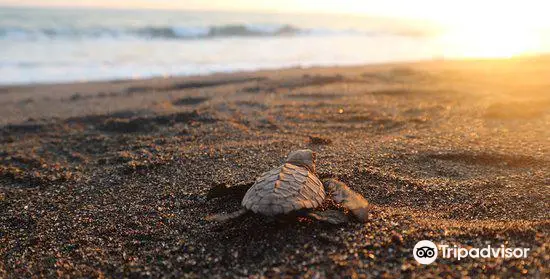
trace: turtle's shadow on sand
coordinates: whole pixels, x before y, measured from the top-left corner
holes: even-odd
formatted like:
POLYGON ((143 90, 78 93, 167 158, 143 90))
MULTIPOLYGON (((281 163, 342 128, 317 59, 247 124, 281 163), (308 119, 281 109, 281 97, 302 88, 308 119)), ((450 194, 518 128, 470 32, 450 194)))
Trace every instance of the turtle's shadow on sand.
POLYGON ((344 244, 339 239, 340 231, 353 225, 349 223, 336 225, 291 215, 280 218, 271 218, 251 213, 244 216, 224 222, 211 224, 205 233, 201 234, 197 239, 211 255, 216 255, 221 257, 223 261, 232 265, 237 265, 245 263, 263 265, 267 262, 274 264, 286 261, 280 258, 280 254, 292 254, 305 252, 305 254, 323 253, 323 250, 328 249, 333 251, 343 249, 344 244), (311 247, 325 247, 322 249, 311 247))

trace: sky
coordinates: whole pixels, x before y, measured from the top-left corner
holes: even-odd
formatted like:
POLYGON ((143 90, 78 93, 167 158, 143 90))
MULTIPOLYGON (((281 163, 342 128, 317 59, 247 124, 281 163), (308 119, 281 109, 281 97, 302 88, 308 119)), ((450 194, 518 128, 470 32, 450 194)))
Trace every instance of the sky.
POLYGON ((290 12, 295 13, 350 13, 374 16, 391 17, 428 20, 453 25, 463 25, 470 22, 474 24, 491 22, 498 23, 513 22, 522 26, 534 26, 550 28, 550 19, 547 15, 547 11, 550 10, 550 1, 542 0, 468 0, 456 1, 434 0, 328 0, 193 0, 0 0, 0 5, 18 6, 81 7, 130 8, 161 9, 212 10, 247 11, 290 12))
POLYGON ((508 12, 534 14, 538 17, 544 16, 546 8, 550 7, 546 0, 470 0, 456 1, 434 0, 387 0, 383 1, 377 0, 230 0, 103 0, 0 0, 0 4, 9 5, 38 6, 83 6, 129 8, 172 8, 196 10, 245 10, 291 12, 328 12, 363 13, 386 16, 398 16, 420 18, 443 18, 463 16, 459 14, 465 12, 476 14, 493 13, 508 12))

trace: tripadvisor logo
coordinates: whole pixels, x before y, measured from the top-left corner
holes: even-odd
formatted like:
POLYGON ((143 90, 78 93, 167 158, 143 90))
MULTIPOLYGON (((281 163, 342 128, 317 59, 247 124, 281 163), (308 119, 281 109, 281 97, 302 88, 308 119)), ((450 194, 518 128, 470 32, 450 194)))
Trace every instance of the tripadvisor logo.
POLYGON ((415 244, 413 251, 413 256, 418 263, 426 265, 433 263, 437 258, 439 253, 441 258, 455 258, 459 260, 466 258, 506 258, 504 259, 513 258, 527 258, 530 248, 508 248, 503 245, 495 247, 489 245, 482 248, 465 248, 455 245, 452 246, 443 244, 438 245, 428 240, 422 240, 415 244))

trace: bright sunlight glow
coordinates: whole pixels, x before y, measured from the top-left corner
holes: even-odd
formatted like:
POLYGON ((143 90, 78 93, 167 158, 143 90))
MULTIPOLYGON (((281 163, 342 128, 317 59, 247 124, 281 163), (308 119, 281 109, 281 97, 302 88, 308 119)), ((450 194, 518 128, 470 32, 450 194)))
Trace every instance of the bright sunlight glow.
POLYGON ((490 1, 480 2, 477 6, 456 6, 453 13, 448 14, 447 18, 439 18, 440 24, 446 25, 446 31, 442 39, 447 55, 469 58, 509 58, 515 56, 530 54, 542 49, 543 36, 549 36, 542 31, 550 24, 543 13, 549 5, 542 1, 536 3, 532 1, 520 2, 490 1))
POLYGON ((445 55, 458 57, 471 58, 509 58, 515 56, 524 55, 532 53, 539 49, 539 39, 536 33, 525 29, 511 27, 507 29, 497 28, 460 28, 453 30, 449 30, 442 38, 443 44, 446 50, 445 55))

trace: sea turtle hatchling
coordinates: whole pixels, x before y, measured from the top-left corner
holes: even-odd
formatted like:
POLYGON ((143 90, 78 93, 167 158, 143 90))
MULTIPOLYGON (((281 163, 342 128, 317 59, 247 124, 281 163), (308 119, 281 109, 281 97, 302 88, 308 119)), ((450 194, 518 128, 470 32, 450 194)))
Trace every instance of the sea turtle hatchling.
POLYGON ((289 154, 284 164, 260 175, 252 186, 247 190, 241 203, 242 209, 232 213, 207 216, 207 220, 224 221, 238 217, 250 211, 262 215, 269 216, 284 215, 292 212, 301 213, 315 219, 336 224, 347 221, 347 216, 342 212, 333 210, 319 211, 314 211, 315 208, 320 207, 329 192, 334 201, 349 209, 358 220, 363 222, 367 220, 368 203, 361 195, 355 192, 343 183, 334 179, 325 180, 325 186, 316 175, 315 162, 316 154, 309 149, 293 151, 289 154))

